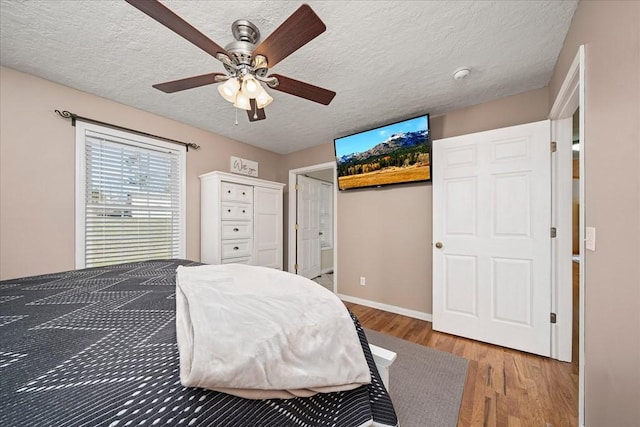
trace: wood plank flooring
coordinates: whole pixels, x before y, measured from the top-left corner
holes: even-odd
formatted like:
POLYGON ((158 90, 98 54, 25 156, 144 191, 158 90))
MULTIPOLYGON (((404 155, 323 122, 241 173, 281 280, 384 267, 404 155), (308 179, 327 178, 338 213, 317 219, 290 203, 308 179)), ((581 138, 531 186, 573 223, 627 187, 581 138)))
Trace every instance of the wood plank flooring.
MULTIPOLYGON (((566 363, 530 354, 433 331, 432 323, 351 303, 344 304, 357 316, 364 327, 469 359, 469 366, 459 416, 458 427, 476 426, 539 427, 572 427, 577 425, 578 399, 578 363, 566 363)), ((423 426, 402 426, 407 427, 427 427, 423 426)))

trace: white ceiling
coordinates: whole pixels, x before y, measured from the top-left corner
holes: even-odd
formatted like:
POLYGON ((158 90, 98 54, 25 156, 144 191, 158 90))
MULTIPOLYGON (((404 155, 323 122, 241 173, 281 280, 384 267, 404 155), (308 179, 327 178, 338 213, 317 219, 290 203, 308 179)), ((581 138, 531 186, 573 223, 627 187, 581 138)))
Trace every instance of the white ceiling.
MULTIPOLYGON (((153 88, 152 84, 213 72, 225 72, 221 63, 124 1, 98 0, 0 0, 0 63, 5 66, 207 130, 237 140, 283 154, 330 142, 334 138, 426 112, 434 115, 547 86, 578 1, 308 1, 327 27, 327 31, 275 66, 270 71, 338 92, 328 107, 270 89, 274 102, 265 109, 267 120, 250 123, 242 110, 235 125, 235 109, 218 95, 215 84, 168 95, 153 88), (471 76, 456 82, 451 75, 460 66, 472 66, 471 76)), ((248 19, 258 26, 264 38, 300 6, 300 1, 171 1, 163 3, 222 47, 234 40, 230 28, 235 19, 248 19)), ((66 108, 63 100, 50 108, 66 108)), ((79 115, 91 116, 85 111, 71 111, 79 115)))

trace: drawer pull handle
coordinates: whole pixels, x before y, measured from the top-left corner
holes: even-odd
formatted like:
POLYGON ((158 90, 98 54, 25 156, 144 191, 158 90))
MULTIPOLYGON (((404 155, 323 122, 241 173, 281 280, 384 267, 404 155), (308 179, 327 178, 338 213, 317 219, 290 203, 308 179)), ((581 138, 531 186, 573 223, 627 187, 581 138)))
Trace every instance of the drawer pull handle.
POLYGON ((237 228, 233 228, 234 233, 235 232, 238 232, 240 230, 237 228))
POLYGON ((231 190, 228 190, 228 194, 231 194, 231 190))
POLYGON ((243 209, 242 212, 245 213, 246 213, 246 210, 243 209))
POLYGON ((246 192, 243 191, 242 194, 243 196, 246 195, 246 192))
POLYGON ((231 209, 228 209, 229 214, 231 211, 231 209))
POLYGON ((237 246, 233 247, 233 250, 239 250, 239 248, 240 247, 237 246))

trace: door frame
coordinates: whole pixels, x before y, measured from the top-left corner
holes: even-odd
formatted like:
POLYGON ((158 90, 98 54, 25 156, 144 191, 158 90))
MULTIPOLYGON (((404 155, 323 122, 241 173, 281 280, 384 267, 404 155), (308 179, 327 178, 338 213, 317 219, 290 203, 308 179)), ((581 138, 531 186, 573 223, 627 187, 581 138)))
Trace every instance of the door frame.
POLYGON ((289 170, 288 213, 288 222, 287 226, 288 234, 288 255, 287 270, 295 275, 295 268, 297 248, 296 232, 295 227, 297 215, 296 188, 297 176, 316 171, 330 169, 333 171, 333 266, 333 292, 337 293, 338 248, 337 239, 338 232, 337 219, 337 169, 336 162, 328 162, 289 170))
MULTIPOLYGON (((554 140, 567 130, 563 119, 571 118, 577 109, 579 109, 579 147, 580 151, 579 164, 580 183, 579 188, 579 299, 579 321, 578 350, 579 359, 578 404, 578 422, 581 427, 585 425, 585 311, 585 224, 585 124, 585 47, 581 44, 550 110, 549 117, 552 121, 552 136, 554 140)), ((552 276, 552 299, 555 299, 557 309, 563 312, 564 322, 560 323, 555 331, 552 329, 552 346, 552 357, 565 360, 567 348, 569 352, 568 360, 571 360, 571 329, 572 295, 571 286, 561 286, 562 283, 572 283, 571 276, 567 282, 567 274, 571 274, 571 260, 568 261, 557 253, 553 260, 556 274, 552 276)), ((553 215, 561 221, 571 217, 571 203, 554 204, 553 215)), ((572 175, 568 178, 552 174, 552 185, 566 196, 566 187, 571 185, 572 175)), ((556 242, 557 247, 571 247, 571 232, 558 233, 561 239, 556 242)), ((566 153, 567 147, 559 147, 559 153, 566 153)), ((560 146, 564 140, 561 136, 557 141, 560 146)))

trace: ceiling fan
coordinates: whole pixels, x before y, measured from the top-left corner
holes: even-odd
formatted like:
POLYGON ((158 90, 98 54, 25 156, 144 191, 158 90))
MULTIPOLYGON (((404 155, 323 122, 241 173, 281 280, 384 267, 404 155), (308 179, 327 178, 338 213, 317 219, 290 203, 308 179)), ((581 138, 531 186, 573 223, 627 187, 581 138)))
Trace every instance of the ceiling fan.
POLYGON ((265 39, 258 44, 260 37, 260 32, 254 24, 246 20, 237 20, 232 25, 232 33, 236 40, 223 48, 177 15, 157 0, 124 0, 206 52, 221 62, 227 73, 210 73, 152 85, 166 94, 216 83, 224 83, 217 88, 221 96, 238 108, 246 110, 250 121, 262 120, 266 118, 264 108, 273 100, 260 84, 262 82, 272 89, 287 93, 325 105, 329 104, 335 96, 335 92, 278 74, 268 74, 268 70, 326 30, 326 26, 307 4, 302 5, 265 39))

